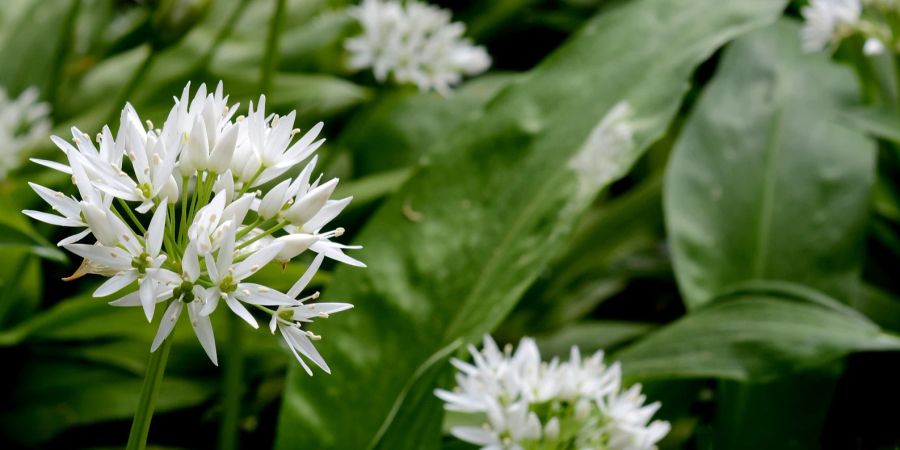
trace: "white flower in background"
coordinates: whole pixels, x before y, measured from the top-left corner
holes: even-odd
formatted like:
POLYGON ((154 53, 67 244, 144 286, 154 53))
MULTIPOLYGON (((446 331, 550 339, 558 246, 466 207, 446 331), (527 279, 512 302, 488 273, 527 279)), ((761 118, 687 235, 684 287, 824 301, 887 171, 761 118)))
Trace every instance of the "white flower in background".
POLYGON ((55 225, 84 229, 59 243, 85 260, 72 279, 89 273, 110 277, 94 291, 95 297, 127 292, 109 303, 115 306, 142 307, 148 320, 152 321, 157 303, 168 303, 150 351, 156 351, 171 333, 185 308, 200 344, 214 363, 218 361, 210 315, 222 300, 233 313, 256 328, 258 323, 252 311, 271 317, 272 329, 278 328, 293 353, 308 372, 313 373, 297 353, 304 355, 326 371, 330 370, 311 342, 321 338, 302 328, 314 318, 349 309, 352 305, 340 303, 311 303, 319 294, 301 297, 300 291, 306 287, 325 257, 359 266, 366 266, 343 253, 344 249, 360 247, 342 245, 329 240, 343 234, 343 228, 324 229, 348 204, 352 198, 331 200, 338 180, 313 179, 314 156, 295 180, 287 179, 264 192, 258 186, 281 177, 311 157, 324 140, 315 140, 322 128, 321 122, 293 143, 300 130, 293 128, 294 111, 283 117, 264 114, 265 100, 262 96, 247 117, 234 117, 237 106, 228 106, 221 84, 210 94, 202 84, 193 99, 187 86, 160 129, 141 121, 133 107, 125 105, 115 138, 108 126, 96 137, 99 149, 86 134, 73 127, 71 143, 54 136, 52 140, 64 154, 65 162, 39 160, 35 162, 70 175, 78 195, 68 196, 31 182, 31 187, 57 214, 26 210, 31 218, 55 225), (288 294, 251 281, 253 275, 272 261, 285 264, 308 250, 318 254, 288 294), (95 243, 79 243, 90 234, 95 243))
POLYGON ((523 337, 514 353, 509 346, 502 352, 490 336, 485 336, 482 350, 469 346, 473 361, 469 363, 456 359, 450 361, 459 371, 456 376, 457 387, 452 391, 437 389, 435 394, 444 401, 447 410, 471 414, 483 420, 483 427, 466 426, 454 427, 451 431, 458 439, 492 450, 536 448, 585 448, 609 450, 651 450, 670 431, 668 422, 651 419, 660 406, 658 402, 646 405, 638 384, 623 392, 619 363, 608 366, 603 363, 603 352, 583 359, 577 347, 573 347, 568 361, 562 362, 555 358, 549 362, 542 362, 535 341, 523 337))
POLYGON ((897 49, 896 36, 900 35, 900 4, 894 0, 811 0, 808 6, 804 7, 801 11, 805 21, 801 34, 804 51, 817 51, 836 46, 843 40, 855 34, 865 38, 862 50, 865 55, 878 55, 889 49, 897 49))
POLYGON ((447 96, 451 87, 461 81, 463 76, 480 74, 489 68, 491 59, 483 47, 476 46, 463 36, 466 27, 460 22, 451 22, 450 12, 428 4, 412 1, 404 3, 394 0, 363 0, 361 5, 351 8, 349 12, 362 26, 362 34, 347 40, 345 46, 350 53, 349 66, 355 70, 371 68, 377 80, 384 83, 390 76, 397 82, 414 84, 424 91, 432 90, 447 96))
POLYGON ((859 21, 862 10, 861 0, 811 0, 810 4, 802 9, 802 14, 805 20, 804 26, 801 32, 804 51, 817 51, 822 50, 831 44, 837 42, 854 29, 859 21))
POLYGON ((0 85, 0 180, 5 179, 9 172, 20 166, 23 158, 22 152, 28 148, 45 139, 51 128, 51 123, 49 119, 50 107, 47 103, 38 101, 40 91, 35 87, 31 87, 22 92, 17 98, 10 98, 6 90, 0 85))

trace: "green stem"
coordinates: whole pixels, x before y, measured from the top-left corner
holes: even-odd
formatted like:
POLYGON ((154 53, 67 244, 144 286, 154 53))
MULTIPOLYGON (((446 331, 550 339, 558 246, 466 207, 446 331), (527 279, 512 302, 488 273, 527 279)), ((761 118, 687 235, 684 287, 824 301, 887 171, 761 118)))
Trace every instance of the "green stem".
POLYGON ((127 445, 127 450, 141 450, 145 449, 150 426, 156 402, 162 382, 171 345, 174 340, 171 333, 159 348, 150 355, 137 410, 134 417, 127 445))
POLYGON ((228 351, 224 366, 222 393, 223 414, 219 432, 219 439, 218 446, 219 450, 235 450, 239 448, 239 423, 241 408, 241 401, 243 393, 243 355, 242 334, 243 330, 238 316, 232 314, 228 315, 227 343, 228 351))
POLYGON ((141 222, 136 217, 131 209, 125 201, 119 198, 118 202, 122 207, 125 211, 128 216, 140 231, 141 233, 145 233, 147 231, 141 222))
POLYGON ((289 222, 284 220, 278 223, 272 227, 259 234, 237 246, 234 250, 240 250, 248 246, 262 238, 271 234, 285 227, 289 222))
POLYGON ((268 93, 271 83, 272 76, 277 66, 277 59, 279 40, 284 24, 284 20, 285 0, 275 0, 275 6, 271 20, 265 50, 260 79, 260 92, 264 93, 268 93))

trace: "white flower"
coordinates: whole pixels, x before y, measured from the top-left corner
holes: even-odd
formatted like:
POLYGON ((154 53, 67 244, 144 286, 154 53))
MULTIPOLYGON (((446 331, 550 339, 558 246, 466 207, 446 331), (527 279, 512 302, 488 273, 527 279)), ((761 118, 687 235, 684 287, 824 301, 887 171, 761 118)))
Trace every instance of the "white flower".
POLYGON ((349 14, 360 22, 363 31, 361 35, 347 40, 345 46, 350 53, 349 65, 356 70, 371 67, 377 80, 383 82, 391 75, 397 83, 413 83, 423 91, 434 90, 445 95, 449 93, 450 87, 459 83, 464 75, 475 75, 487 70, 491 63, 489 55, 482 47, 475 46, 463 36, 466 27, 460 22, 451 22, 450 12, 421 2, 411 1, 404 3, 394 0, 363 0, 361 5, 351 8, 349 14))
POLYGON ((870 38, 865 41, 863 49, 864 54, 872 56, 873 55, 877 55, 883 53, 885 49, 884 43, 880 40, 876 38, 870 38))
POLYGON ((94 297, 113 295, 137 280, 139 285, 139 298, 149 322, 152 319, 158 292, 167 290, 168 285, 179 280, 178 274, 161 267, 167 256, 161 252, 166 215, 166 208, 158 208, 154 214, 145 237, 141 240, 115 215, 92 204, 83 203, 83 212, 99 243, 95 245, 81 244, 67 244, 66 249, 109 270, 115 271, 115 275, 110 278, 95 290, 94 297))
MULTIPOLYGON (((237 106, 228 106, 221 84, 210 94, 202 84, 192 99, 188 85, 176 101, 161 128, 142 122, 135 108, 125 104, 116 134, 105 126, 96 139, 99 149, 83 131, 72 128, 72 143, 55 136, 51 138, 64 156, 66 161, 34 160, 40 164, 70 175, 78 194, 72 197, 31 182, 31 187, 57 214, 26 210, 31 218, 55 225, 83 230, 59 243, 85 260, 70 280, 90 273, 110 277, 94 292, 95 297, 126 292, 110 304, 115 306, 142 307, 148 320, 152 320, 156 303, 168 303, 150 351, 158 350, 174 328, 185 308, 198 340, 214 364, 218 361, 210 315, 222 299, 231 311, 256 329, 257 321, 249 307, 270 316, 295 355, 302 354, 327 372, 329 367, 310 342, 318 337, 300 327, 314 318, 351 308, 350 304, 334 303, 305 304, 298 296, 325 257, 361 266, 360 262, 344 254, 343 249, 358 248, 329 241, 343 234, 343 228, 323 231, 351 199, 331 200, 337 181, 313 177, 314 156, 295 180, 286 179, 267 192, 254 189, 295 169, 324 142, 316 139, 322 127, 320 123, 294 142, 299 130, 292 129, 295 112, 282 117, 264 114, 265 98, 261 97, 255 109, 251 104, 249 116, 233 118, 237 106), (288 295, 247 279, 272 261, 285 263, 307 251, 319 254, 288 295), (97 243, 76 243, 92 236, 97 243)), ((309 367, 298 357, 301 364, 310 373, 309 367)))
POLYGON ((15 99, 10 98, 6 90, 0 85, 0 180, 4 179, 8 173, 21 165, 23 151, 46 137, 51 127, 51 123, 49 119, 50 108, 48 104, 38 101, 39 93, 37 87, 31 87, 25 90, 15 99))
POLYGON ((801 12, 805 20, 801 35, 804 51, 819 51, 836 42, 859 22, 862 9, 861 0, 811 0, 809 6, 803 8, 801 12))
POLYGON ((313 374, 311 370, 301 357, 302 355, 308 358, 325 371, 330 374, 330 368, 315 348, 311 341, 321 339, 321 337, 313 333, 302 329, 303 324, 312 322, 314 318, 327 318, 332 314, 353 308, 351 304, 343 303, 317 303, 309 304, 303 303, 309 300, 316 300, 319 296, 318 292, 303 298, 299 298, 300 293, 305 289, 324 259, 324 255, 318 255, 303 275, 293 286, 287 294, 290 298, 298 298, 297 304, 290 306, 280 306, 276 313, 272 315, 269 326, 272 333, 278 329, 287 345, 291 350, 298 361, 309 375, 313 374))
POLYGON ((670 426, 668 422, 657 420, 647 424, 662 404, 657 402, 644 406, 645 396, 640 393, 641 385, 635 385, 623 393, 616 392, 603 397, 599 401, 600 409, 608 419, 606 427, 609 433, 609 449, 614 450, 637 450, 650 449, 669 432, 670 426))
POLYGON ((458 438, 486 449, 559 448, 607 448, 611 450, 651 450, 659 440, 668 433, 669 425, 663 421, 648 423, 661 404, 655 403, 645 406, 639 384, 621 393, 621 371, 617 363, 607 367, 603 362, 603 352, 583 359, 577 347, 573 347, 568 361, 561 362, 557 359, 542 363, 535 341, 524 337, 515 352, 508 346, 501 352, 491 337, 486 335, 482 351, 470 346, 473 364, 453 359, 452 364, 460 370, 456 376, 457 387, 452 391, 437 389, 435 394, 444 401, 446 409, 480 416, 484 421, 483 427, 454 427, 451 431, 458 438))
MULTIPOLYGON (((295 305, 297 301, 283 293, 255 283, 242 282, 274 259, 284 245, 275 242, 249 254, 240 262, 235 262, 235 223, 229 223, 224 232, 223 243, 215 260, 209 252, 205 256, 206 269, 214 286, 207 288, 202 313, 207 316, 214 311, 220 299, 225 300, 226 304, 233 312, 255 328, 259 328, 257 322, 242 303, 264 306, 295 305)), ((186 270, 199 271, 199 263, 195 259, 184 263, 186 270)), ((191 254, 190 248, 186 255, 191 254)))

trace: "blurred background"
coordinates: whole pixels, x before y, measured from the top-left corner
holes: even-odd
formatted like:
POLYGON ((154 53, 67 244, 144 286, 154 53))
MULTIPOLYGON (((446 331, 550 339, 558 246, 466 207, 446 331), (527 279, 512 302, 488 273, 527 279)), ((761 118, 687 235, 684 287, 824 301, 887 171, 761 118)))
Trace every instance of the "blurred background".
MULTIPOLYGON (((313 282, 324 298, 356 304, 351 312, 314 325, 333 373, 307 377, 268 330, 246 330, 239 425, 241 448, 469 448, 442 432, 449 426, 432 389, 449 384, 453 373, 445 359, 490 331, 501 343, 535 335, 545 356, 565 355, 572 344, 622 360, 627 380, 642 383, 649 399, 664 403, 659 415, 674 425, 661 449, 900 449, 896 412, 900 309, 900 283, 895 276, 900 256, 898 68, 892 51, 870 58, 851 37, 832 53, 801 51, 800 2, 684 0, 484 0, 434 1, 466 26, 465 35, 491 55, 491 70, 468 79, 447 96, 376 79, 370 70, 349 70, 344 41, 361 30, 345 9, 356 2, 333 0, 3 0, 0 14, 0 111, 30 88, 48 108, 45 132, 13 157, 0 187, 0 448, 118 448, 125 442, 139 394, 150 342, 156 331, 137 310, 113 308, 89 295, 100 282, 91 276, 65 283, 81 261, 55 247, 65 230, 30 221, 19 211, 42 208, 27 181, 72 190, 66 176, 26 162, 28 157, 61 158, 48 135, 69 136, 72 125, 93 136, 105 124, 115 127, 124 102, 131 102, 143 117, 160 124, 186 83, 222 83, 244 112, 249 101, 265 93, 272 112, 297 111, 299 129, 325 121, 319 168, 342 181, 337 196, 355 196, 337 224, 349 231, 341 240, 365 246, 355 254, 369 269, 323 267, 313 282), (591 150, 590 131, 622 100, 634 109, 635 144, 620 155, 591 150), (572 161, 584 150, 602 162, 588 182, 572 174, 572 161)), ((215 448, 222 415, 222 370, 210 364, 185 323, 180 324, 148 441, 157 449, 215 448)), ((286 291, 300 268, 266 267, 257 278, 286 291)))

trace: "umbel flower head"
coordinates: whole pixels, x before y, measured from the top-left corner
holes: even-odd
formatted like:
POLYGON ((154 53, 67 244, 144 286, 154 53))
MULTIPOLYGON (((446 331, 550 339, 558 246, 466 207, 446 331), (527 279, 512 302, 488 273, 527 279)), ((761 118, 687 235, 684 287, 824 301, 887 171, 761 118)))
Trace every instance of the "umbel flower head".
POLYGON ((569 361, 562 362, 555 358, 549 362, 542 362, 537 346, 531 338, 523 338, 515 351, 510 347, 500 350, 490 336, 485 336, 483 349, 479 350, 470 345, 473 364, 456 359, 450 361, 459 371, 456 376, 457 387, 452 391, 438 389, 435 394, 444 401, 447 410, 470 414, 484 422, 482 427, 466 426, 452 428, 452 433, 461 440, 481 446, 484 450, 516 450, 558 448, 609 450, 651 450, 670 430, 668 422, 651 419, 660 406, 658 402, 646 405, 639 384, 623 391, 619 364, 604 365, 602 351, 583 359, 577 347, 572 347, 569 361))
POLYGON ((321 122, 295 140, 301 131, 294 128, 295 111, 283 117, 265 113, 265 96, 250 105, 248 115, 235 117, 238 105, 229 105, 220 82, 215 92, 208 92, 202 84, 192 99, 187 85, 160 129, 148 121, 146 128, 131 104, 125 106, 116 135, 107 126, 96 136, 97 146, 88 135, 73 127, 73 144, 55 136, 51 138, 65 155, 68 164, 43 160, 33 161, 70 175, 78 195, 72 196, 32 183, 32 189, 54 209, 54 214, 27 210, 23 212, 36 220, 80 230, 59 244, 85 259, 75 276, 98 274, 109 278, 94 291, 94 297, 120 295, 111 305, 141 307, 149 322, 153 320, 157 303, 166 303, 151 350, 155 351, 167 338, 185 309, 200 343, 214 364, 218 362, 210 316, 221 304, 255 328, 259 327, 251 308, 271 317, 273 334, 277 328, 301 365, 312 374, 302 355, 326 371, 330 369, 311 343, 321 337, 303 328, 314 319, 353 307, 342 303, 311 303, 319 294, 300 295, 325 257, 356 266, 365 265, 343 252, 351 247, 330 240, 343 234, 343 229, 325 230, 352 198, 330 199, 338 182, 313 176, 316 163, 315 151, 325 141, 316 139, 322 128, 321 122), (286 263, 308 250, 318 255, 287 294, 251 281, 253 275, 269 263, 286 263), (284 178, 272 188, 264 189, 264 184, 284 178), (306 164, 293 179, 285 176, 296 172, 305 160, 306 164))
POLYGON ((848 37, 858 35, 865 38, 863 49, 864 53, 870 55, 879 54, 888 49, 895 51, 899 48, 897 39, 900 33, 900 4, 895 0, 811 0, 808 6, 804 7, 801 11, 805 21, 801 34, 804 50, 809 51, 819 51, 831 46, 835 46, 848 37))
POLYGON ((345 46, 350 53, 349 66, 355 70, 371 68, 377 80, 384 83, 389 77, 402 84, 415 84, 422 91, 434 90, 444 95, 449 93, 451 86, 458 84, 464 75, 474 75, 484 72, 490 66, 491 60, 484 48, 474 45, 464 37, 465 26, 458 22, 451 22, 450 12, 434 6, 412 0, 404 3, 396 0, 363 0, 361 5, 350 8, 349 14, 357 20, 362 28, 362 34, 347 40, 345 46))
POLYGON ((0 180, 5 179, 9 172, 18 167, 23 159, 23 151, 46 137, 51 127, 51 123, 48 117, 50 112, 50 106, 38 100, 40 91, 35 87, 31 87, 22 92, 17 98, 11 99, 4 88, 0 86, 0 180))

